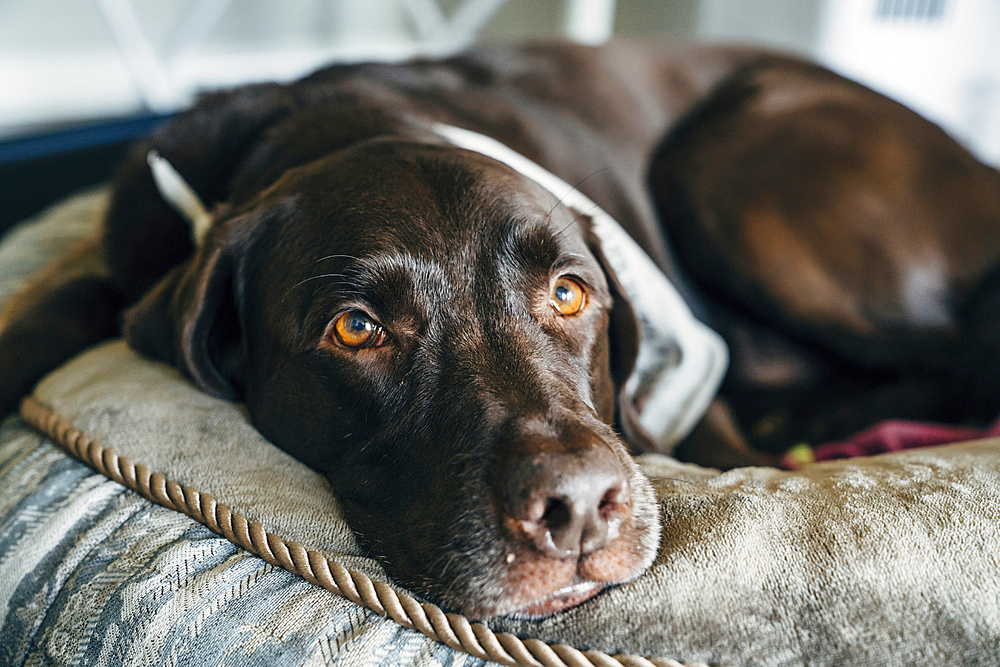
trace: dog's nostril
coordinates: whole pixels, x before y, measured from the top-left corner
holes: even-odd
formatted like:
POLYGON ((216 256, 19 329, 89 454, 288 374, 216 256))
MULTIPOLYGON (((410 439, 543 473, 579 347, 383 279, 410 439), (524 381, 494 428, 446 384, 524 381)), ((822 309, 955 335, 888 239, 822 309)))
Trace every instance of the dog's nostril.
POLYGON ((520 536, 548 557, 562 559, 578 558, 598 550, 618 538, 621 526, 628 512, 630 494, 628 482, 623 469, 608 450, 596 448, 586 452, 533 454, 525 457, 510 469, 504 495, 507 515, 516 521, 515 536, 520 536))
POLYGON ((614 518, 624 510, 629 501, 630 493, 630 489, 626 480, 623 484, 612 487, 608 490, 601 499, 598 508, 599 513, 606 519, 614 518))
POLYGON ((609 490, 602 498, 598 509, 603 513, 618 503, 616 499, 619 489, 615 488, 609 490))
POLYGON ((547 502, 545 508, 541 521, 548 530, 561 530, 572 520, 571 510, 563 499, 550 498, 547 502))

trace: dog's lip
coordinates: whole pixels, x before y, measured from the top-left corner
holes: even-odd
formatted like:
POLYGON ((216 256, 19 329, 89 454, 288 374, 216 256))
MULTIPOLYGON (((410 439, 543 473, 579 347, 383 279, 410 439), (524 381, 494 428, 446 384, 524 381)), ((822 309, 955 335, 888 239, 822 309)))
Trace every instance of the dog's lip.
POLYGON ((513 615, 519 618, 538 619, 570 608, 580 604, 592 598, 609 586, 608 582, 589 581, 576 579, 576 580, 538 600, 534 601, 518 610, 513 615))

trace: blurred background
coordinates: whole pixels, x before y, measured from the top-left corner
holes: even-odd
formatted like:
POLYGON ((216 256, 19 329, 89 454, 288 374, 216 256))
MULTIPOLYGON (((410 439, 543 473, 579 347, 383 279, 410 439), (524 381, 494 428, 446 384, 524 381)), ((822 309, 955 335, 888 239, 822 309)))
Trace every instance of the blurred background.
POLYGON ((616 36, 695 41, 758 43, 808 55, 907 104, 941 125, 986 161, 1000 165, 1000 0, 279 0, 0 0, 0 201, 10 202, 9 193, 17 194, 18 206, 1 214, 13 220, 39 207, 31 190, 41 188, 38 178, 59 182, 103 178, 126 142, 149 131, 162 117, 189 104, 199 90, 256 80, 294 79, 326 62, 405 58, 418 54, 446 54, 476 42, 556 37, 594 44, 616 36))

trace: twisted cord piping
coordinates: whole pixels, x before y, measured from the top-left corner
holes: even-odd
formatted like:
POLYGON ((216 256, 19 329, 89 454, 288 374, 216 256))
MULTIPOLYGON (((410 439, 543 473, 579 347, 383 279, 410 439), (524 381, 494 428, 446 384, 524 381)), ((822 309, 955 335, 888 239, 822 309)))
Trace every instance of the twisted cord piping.
POLYGON ((564 644, 549 645, 537 639, 521 639, 509 633, 495 633, 482 623, 473 623, 459 614, 447 613, 435 605, 419 601, 361 573, 353 571, 297 542, 287 542, 278 536, 267 532, 259 522, 250 521, 210 495, 168 479, 93 440, 49 407, 32 396, 23 398, 20 408, 22 418, 70 454, 110 479, 169 509, 183 513, 272 565, 278 566, 399 624, 475 657, 514 667, 708 667, 700 663, 683 663, 663 658, 648 658, 628 654, 610 655, 597 651, 582 651, 564 644))

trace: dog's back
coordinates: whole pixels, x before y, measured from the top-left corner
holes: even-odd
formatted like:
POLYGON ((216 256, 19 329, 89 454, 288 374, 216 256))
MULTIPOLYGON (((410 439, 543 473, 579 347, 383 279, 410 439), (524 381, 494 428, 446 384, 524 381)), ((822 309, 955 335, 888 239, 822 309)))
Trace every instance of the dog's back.
POLYGON ((941 129, 893 101, 810 63, 751 63, 723 82, 673 129, 656 154, 650 176, 662 221, 684 266, 713 298, 707 300, 712 324, 730 340, 734 361, 725 390, 747 431, 757 430, 757 445, 842 439, 880 419, 891 417, 945 421, 994 420, 1000 412, 997 361, 995 273, 1000 250, 1000 172, 979 162, 941 129))

